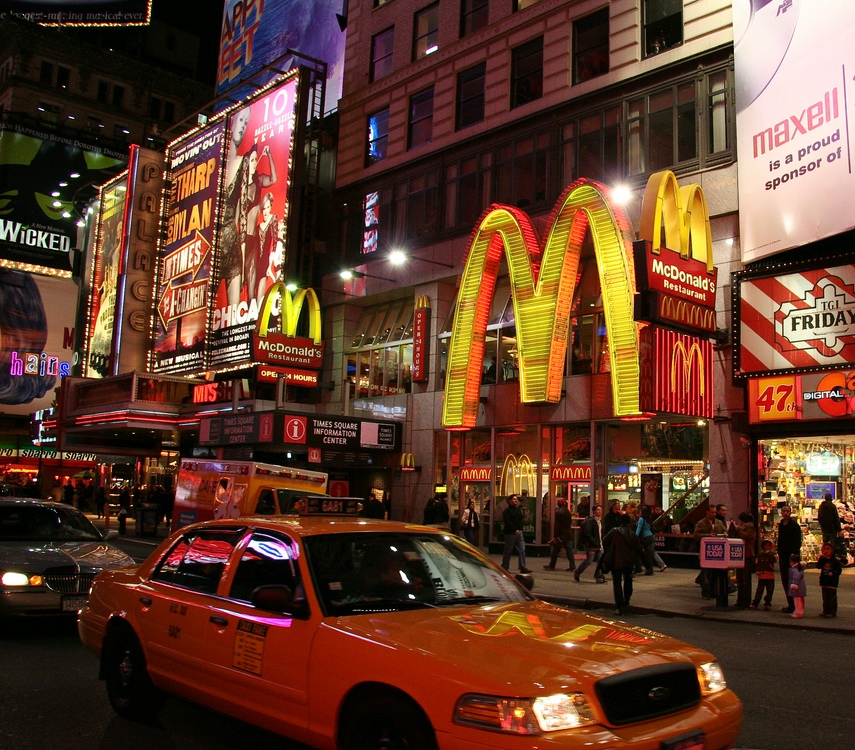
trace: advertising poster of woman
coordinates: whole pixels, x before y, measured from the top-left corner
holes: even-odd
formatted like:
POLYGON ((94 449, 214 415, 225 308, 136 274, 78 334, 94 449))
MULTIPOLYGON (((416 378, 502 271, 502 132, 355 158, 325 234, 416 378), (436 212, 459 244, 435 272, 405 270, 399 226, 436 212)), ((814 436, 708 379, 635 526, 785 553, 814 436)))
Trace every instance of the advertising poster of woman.
POLYGON ((230 117, 218 249, 218 276, 212 320, 212 341, 209 364, 212 369, 249 361, 251 357, 251 332, 258 317, 260 303, 270 284, 267 272, 276 249, 276 238, 282 236, 288 213, 291 157, 293 145, 298 77, 294 73, 267 93, 236 110, 230 117))

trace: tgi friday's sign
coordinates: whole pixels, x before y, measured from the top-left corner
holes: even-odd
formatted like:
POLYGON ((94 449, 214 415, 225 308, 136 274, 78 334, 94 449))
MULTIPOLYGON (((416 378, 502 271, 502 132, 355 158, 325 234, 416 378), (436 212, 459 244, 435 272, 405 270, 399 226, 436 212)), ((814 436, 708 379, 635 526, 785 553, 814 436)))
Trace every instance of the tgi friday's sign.
POLYGON ((828 268, 815 268, 787 274, 754 278, 740 274, 736 275, 740 298, 738 328, 740 344, 734 363, 736 376, 796 370, 813 370, 855 363, 855 264, 828 268))

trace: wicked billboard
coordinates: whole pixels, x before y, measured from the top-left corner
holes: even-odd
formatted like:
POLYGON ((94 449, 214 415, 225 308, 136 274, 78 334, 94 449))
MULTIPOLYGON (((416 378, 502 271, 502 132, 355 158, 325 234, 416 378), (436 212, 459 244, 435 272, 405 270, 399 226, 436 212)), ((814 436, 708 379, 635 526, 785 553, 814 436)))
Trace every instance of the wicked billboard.
POLYGON ((99 150, 80 142, 46 134, 4 120, 0 126, 0 247, 0 256, 12 260, 33 263, 53 268, 71 270, 70 250, 76 246, 79 201, 88 188, 94 194, 94 186, 102 183, 126 167, 128 155, 99 150))

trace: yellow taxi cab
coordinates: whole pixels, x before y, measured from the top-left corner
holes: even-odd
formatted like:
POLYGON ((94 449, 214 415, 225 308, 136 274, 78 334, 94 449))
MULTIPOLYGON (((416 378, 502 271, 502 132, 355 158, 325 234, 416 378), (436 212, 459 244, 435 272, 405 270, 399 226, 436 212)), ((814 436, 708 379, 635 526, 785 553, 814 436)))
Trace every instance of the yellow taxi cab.
POLYGON ((99 574, 79 618, 80 639, 100 658, 100 674, 114 710, 127 718, 151 718, 168 692, 318 748, 436 750, 440 748, 632 748, 638 750, 716 750, 733 747, 742 723, 742 703, 727 687, 722 671, 712 654, 667 636, 536 599, 530 592, 531 578, 510 575, 465 541, 437 528, 346 516, 323 516, 323 510, 342 511, 329 497, 310 499, 305 516, 226 519, 188 526, 175 533, 138 567, 99 574))

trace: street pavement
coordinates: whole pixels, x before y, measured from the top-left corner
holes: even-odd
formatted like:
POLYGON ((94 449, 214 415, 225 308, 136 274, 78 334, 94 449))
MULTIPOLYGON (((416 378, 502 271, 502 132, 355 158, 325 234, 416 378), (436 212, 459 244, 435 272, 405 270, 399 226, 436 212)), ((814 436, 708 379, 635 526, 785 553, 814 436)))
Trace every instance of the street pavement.
MULTIPOLYGON (((780 578, 776 577, 772 608, 765 612, 762 602, 758 610, 743 609, 734 607, 736 593, 730 593, 727 606, 718 606, 715 599, 706 600, 702 598, 700 586, 694 583, 699 569, 669 567, 663 573, 655 571, 653 576, 635 575, 633 582, 634 592, 626 616, 631 617, 632 613, 651 613, 732 622, 840 633, 855 633, 855 566, 844 569, 838 590, 838 613, 836 618, 821 618, 822 605, 821 592, 818 582, 818 570, 809 567, 805 572, 807 591, 804 618, 796 619, 780 610, 786 603, 780 578)), ((585 610, 614 610, 611 581, 598 585, 594 579, 594 564, 586 570, 577 584, 571 571, 567 571, 567 559, 563 555, 559 560, 555 571, 543 570, 548 558, 528 556, 527 561, 534 580, 532 593, 543 599, 585 610)), ((134 518, 127 520, 125 539, 153 548, 167 536, 167 529, 162 523, 153 536, 137 536, 134 518)), ((519 571, 516 557, 511 560, 511 574, 519 571)), ((103 519, 88 516, 100 528, 104 527, 103 519)), ((498 565, 501 561, 501 555, 489 555, 498 565)), ((580 565, 585 556, 577 556, 576 565, 580 565)), ((111 528, 117 528, 116 519, 111 519, 111 528)))

